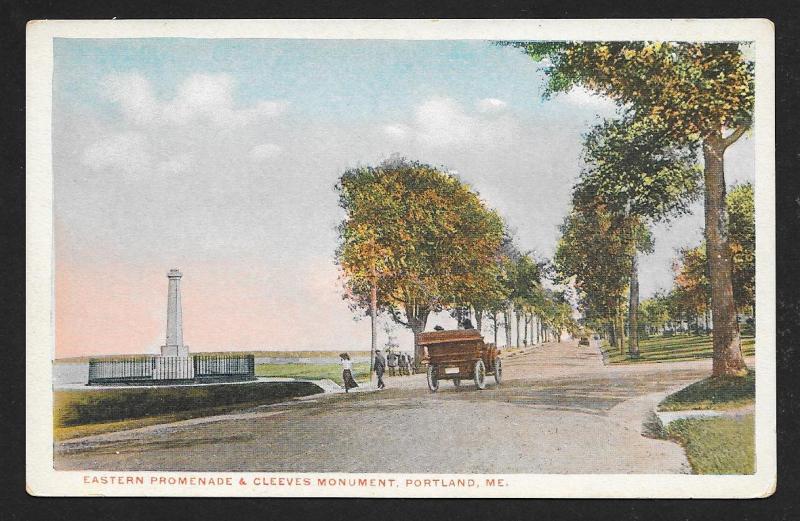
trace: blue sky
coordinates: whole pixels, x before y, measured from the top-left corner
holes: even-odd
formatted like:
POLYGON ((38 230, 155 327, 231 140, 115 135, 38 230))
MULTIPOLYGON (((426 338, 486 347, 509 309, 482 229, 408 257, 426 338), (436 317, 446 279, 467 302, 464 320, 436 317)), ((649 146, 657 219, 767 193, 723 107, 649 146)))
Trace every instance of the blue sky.
MULTIPOLYGON (((332 255, 336 245, 336 225, 342 218, 332 186, 346 167, 375 163, 395 153, 454 170, 506 219, 516 233, 520 248, 552 256, 559 226, 568 210, 570 190, 580 170, 581 136, 596 122, 615 113, 611 102, 577 89, 544 102, 539 96, 544 80, 535 63, 519 51, 480 41, 296 40, 219 40, 155 38, 98 40, 56 39, 54 50, 53 161, 55 184, 57 307, 62 332, 58 349, 76 352, 94 342, 94 330, 102 329, 118 340, 102 348, 114 352, 142 352, 142 345, 154 351, 161 342, 166 269, 177 266, 184 272, 185 340, 201 349, 270 347, 279 348, 340 348, 368 341, 369 327, 356 321, 343 302, 332 255)), ((656 228, 656 252, 641 261, 643 297, 672 283, 671 262, 675 248, 699 243, 703 214, 698 203, 693 214, 656 228)), ((727 182, 753 180, 752 140, 745 138, 726 153, 727 182)))
POLYGON ((263 98, 291 99, 299 112, 332 120, 366 120, 381 114, 394 115, 410 110, 420 99, 444 95, 462 101, 491 97, 503 99, 521 110, 530 113, 543 108, 539 95, 541 77, 532 61, 515 49, 500 47, 484 41, 300 40, 224 40, 155 38, 142 40, 75 40, 55 39, 55 59, 60 85, 56 92, 67 102, 79 102, 94 98, 101 79, 111 73, 137 69, 150 78, 158 96, 171 96, 180 80, 194 73, 226 73, 238 79, 237 99, 242 105, 263 98))

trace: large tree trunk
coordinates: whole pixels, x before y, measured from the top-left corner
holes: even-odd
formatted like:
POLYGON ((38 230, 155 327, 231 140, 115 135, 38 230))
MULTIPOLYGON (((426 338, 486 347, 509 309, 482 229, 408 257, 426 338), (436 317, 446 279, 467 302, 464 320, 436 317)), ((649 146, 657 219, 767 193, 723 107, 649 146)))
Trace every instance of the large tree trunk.
POLYGON ((719 133, 704 138, 703 147, 705 187, 705 230, 710 281, 712 290, 713 338, 713 357, 712 376, 731 375, 746 375, 747 368, 743 357, 733 295, 732 278, 732 264, 728 238, 728 223, 723 158, 725 150, 735 139, 725 139, 719 133))
POLYGON ((482 322, 483 314, 482 310, 478 309, 479 308, 474 308, 474 315, 476 324, 476 329, 480 332, 482 332, 482 322))
POLYGON ((528 344, 528 324, 530 324, 530 320, 527 312, 523 312, 522 315, 523 320, 522 321, 522 331, 524 334, 522 337, 522 345, 527 346, 528 344))
POLYGON ((615 322, 613 319, 608 327, 609 335, 609 345, 614 348, 618 347, 617 346, 617 338, 615 322))
POLYGON ((519 348, 520 346, 520 324, 521 320, 520 313, 519 311, 515 311, 516 327, 516 347, 519 348))
POLYGON ((493 331, 494 337, 494 345, 497 346, 498 340, 498 332, 499 328, 498 321, 498 313, 495 311, 493 311, 492 314, 493 331))
POLYGON ((420 364, 422 357, 422 350, 418 343, 418 335, 423 332, 425 329, 429 312, 428 310, 423 311, 419 310, 412 311, 407 308, 406 312, 408 323, 414 335, 414 365, 417 370, 420 368, 420 364))
POLYGON ((630 327, 629 338, 629 355, 633 358, 639 358, 638 331, 639 286, 638 275, 638 256, 634 250, 632 260, 632 264, 629 294, 629 323, 630 327))
POLYGON ((510 320, 510 316, 512 312, 510 305, 505 308, 504 314, 504 326, 506 343, 506 347, 508 348, 512 347, 512 330, 510 320))

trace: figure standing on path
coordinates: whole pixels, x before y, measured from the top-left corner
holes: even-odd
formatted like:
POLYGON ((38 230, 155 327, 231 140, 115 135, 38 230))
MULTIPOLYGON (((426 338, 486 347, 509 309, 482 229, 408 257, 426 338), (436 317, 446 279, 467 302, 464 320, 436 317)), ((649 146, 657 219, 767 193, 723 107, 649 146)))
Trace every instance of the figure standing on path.
POLYGON ((386 366, 386 361, 379 349, 375 351, 375 357, 374 370, 377 376, 377 385, 378 389, 382 389, 386 387, 383 381, 383 376, 386 366))
POLYGON ((340 354, 342 369, 342 377, 346 393, 349 392, 349 389, 358 387, 358 385, 355 381, 352 372, 352 361, 347 353, 340 354))

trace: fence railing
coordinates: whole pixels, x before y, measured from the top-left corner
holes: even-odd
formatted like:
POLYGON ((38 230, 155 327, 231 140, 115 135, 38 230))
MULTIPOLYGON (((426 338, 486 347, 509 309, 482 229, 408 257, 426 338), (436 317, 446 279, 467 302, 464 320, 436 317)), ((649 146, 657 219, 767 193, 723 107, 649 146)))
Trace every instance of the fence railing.
POLYGON ((236 375, 253 376, 255 368, 254 355, 237 356, 223 355, 221 356, 193 356, 193 363, 194 375, 197 377, 213 377, 223 375, 236 375))
POLYGON ((134 385, 159 384, 175 382, 246 380, 255 378, 255 361, 253 355, 194 355, 186 357, 151 356, 104 359, 92 358, 89 362, 88 385, 110 384, 127 384, 134 385))

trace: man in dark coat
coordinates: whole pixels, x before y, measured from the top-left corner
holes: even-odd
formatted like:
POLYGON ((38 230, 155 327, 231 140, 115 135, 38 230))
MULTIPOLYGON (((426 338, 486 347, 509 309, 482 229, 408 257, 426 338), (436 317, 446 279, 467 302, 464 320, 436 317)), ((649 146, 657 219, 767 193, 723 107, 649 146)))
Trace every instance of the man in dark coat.
POLYGON ((386 368, 386 360, 380 350, 376 350, 375 353, 374 370, 377 376, 377 385, 378 389, 386 388, 382 378, 386 368))

